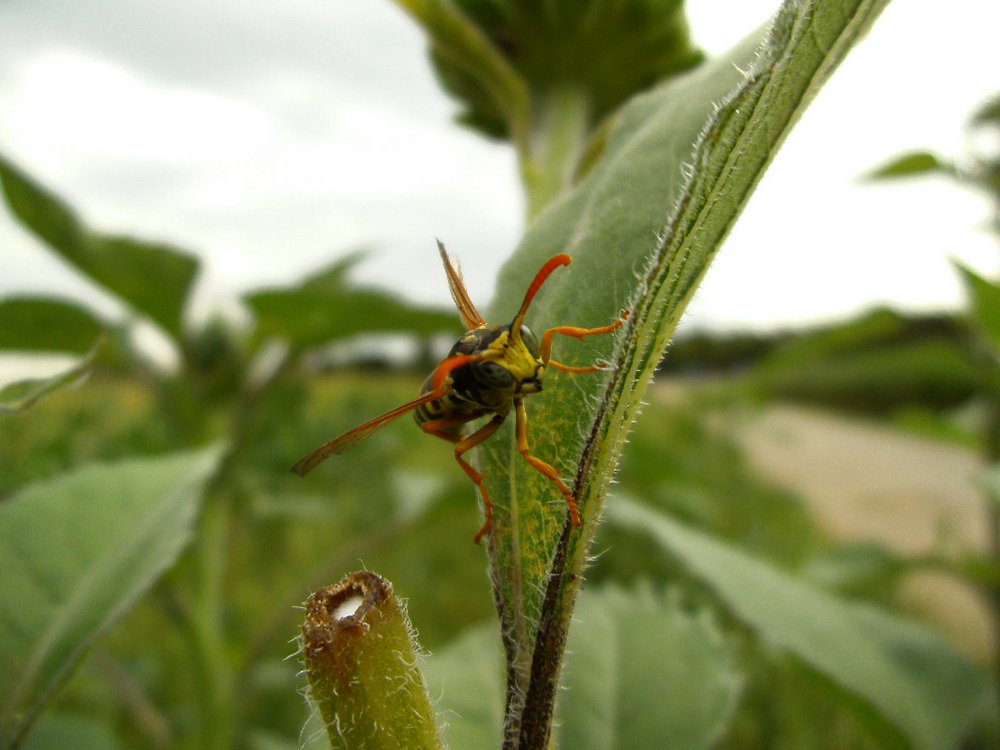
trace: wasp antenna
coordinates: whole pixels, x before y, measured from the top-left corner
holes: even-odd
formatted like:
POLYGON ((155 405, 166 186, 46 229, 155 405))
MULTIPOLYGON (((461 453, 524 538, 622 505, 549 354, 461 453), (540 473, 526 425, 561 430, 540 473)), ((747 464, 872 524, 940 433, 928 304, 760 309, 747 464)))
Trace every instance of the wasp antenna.
POLYGON ((571 265, 572 260, 569 255, 561 253, 548 260, 538 272, 528 288, 521 306, 510 326, 510 336, 515 341, 520 338, 520 330, 531 302, 541 287, 552 273, 558 267, 571 265))

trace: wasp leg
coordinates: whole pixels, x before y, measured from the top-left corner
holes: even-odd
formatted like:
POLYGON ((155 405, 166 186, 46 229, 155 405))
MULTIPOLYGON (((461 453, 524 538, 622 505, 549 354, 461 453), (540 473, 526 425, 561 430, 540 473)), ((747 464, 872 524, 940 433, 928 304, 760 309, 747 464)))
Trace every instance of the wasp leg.
POLYGON ((580 527, 582 523, 579 514, 579 510, 572 492, 559 478, 555 469, 550 464, 530 454, 527 439, 527 414, 522 399, 515 399, 516 437, 518 451, 529 464, 554 483, 565 499, 568 507, 571 520, 575 527, 580 527))
POLYGON ((455 459, 466 474, 477 487, 483 500, 485 517, 483 525, 474 538, 474 542, 478 544, 484 535, 489 532, 493 524, 493 504, 485 484, 483 475, 462 458, 463 454, 485 441, 497 431, 505 419, 504 415, 496 415, 480 429, 464 438, 453 429, 470 420, 466 417, 454 417, 431 420, 421 425, 422 429, 428 433, 456 444, 454 451, 455 459))
POLYGON ((460 433, 454 429, 470 421, 465 417, 452 417, 450 418, 442 418, 428 421, 419 425, 422 430, 426 433, 453 443, 457 443, 461 441, 462 437, 460 433))
POLYGON ((584 374, 606 369, 608 364, 602 363, 590 366, 569 366, 550 359, 546 364, 547 367, 551 367, 557 370, 573 374, 584 374))
POLYGON ((457 355, 447 358, 440 363, 431 374, 431 386, 435 391, 439 391, 443 388, 447 389, 449 385, 448 379, 453 370, 471 363, 497 358, 501 355, 499 351, 489 351, 476 354, 464 355, 457 355))
POLYGON ((585 367, 572 367, 550 360, 553 336, 557 334, 568 336, 580 340, 588 336, 606 334, 615 330, 621 326, 630 315, 630 311, 625 311, 620 318, 613 323, 606 326, 588 329, 574 326, 559 326, 546 330, 542 337, 540 349, 540 358, 546 366, 550 365, 556 369, 573 373, 585 373, 605 369, 600 365, 585 367))

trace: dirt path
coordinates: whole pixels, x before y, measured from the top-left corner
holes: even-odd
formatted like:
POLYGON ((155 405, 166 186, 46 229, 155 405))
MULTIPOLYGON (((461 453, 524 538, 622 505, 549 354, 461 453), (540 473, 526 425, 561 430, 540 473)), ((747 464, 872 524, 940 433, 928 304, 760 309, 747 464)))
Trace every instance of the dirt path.
MULTIPOLYGON (((773 406, 733 428, 750 461, 765 475, 800 494, 835 538, 881 542, 900 554, 912 555, 943 549, 987 549, 987 516, 982 500, 970 481, 981 466, 971 451, 894 431, 872 424, 801 407, 773 406)), ((938 623, 942 631, 969 654, 982 659, 993 652, 986 606, 970 589, 943 575, 927 573, 909 576, 902 590, 905 604, 938 623)))

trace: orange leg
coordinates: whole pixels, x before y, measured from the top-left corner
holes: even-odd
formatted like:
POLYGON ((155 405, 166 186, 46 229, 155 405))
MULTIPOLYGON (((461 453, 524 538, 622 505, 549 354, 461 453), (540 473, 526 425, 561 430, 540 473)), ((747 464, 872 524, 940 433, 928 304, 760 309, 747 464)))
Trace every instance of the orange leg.
POLYGON ((565 335, 580 340, 588 336, 606 334, 612 332, 622 325, 629 316, 630 311, 625 311, 620 318, 613 323, 605 326, 590 329, 572 326, 559 326, 546 330, 542 337, 540 349, 540 356, 543 363, 563 371, 575 373, 582 373, 593 372, 604 368, 600 365, 585 367, 572 367, 550 360, 552 345, 552 339, 555 334, 565 335))
POLYGON ((484 481, 484 476, 462 458, 463 454, 485 441, 497 431, 505 419, 503 415, 497 415, 481 428, 464 439, 457 433, 449 431, 453 428, 467 422, 468 418, 458 417, 444 418, 424 423, 421 427, 425 432, 455 443, 454 455, 457 462, 478 489, 483 500, 485 517, 483 525, 474 538, 474 542, 478 544, 484 535, 489 532, 493 524, 493 505, 484 481))
POLYGON ((441 418, 428 421, 419 425, 422 430, 426 433, 453 443, 457 443, 461 441, 462 437, 460 433, 454 429, 470 421, 469 417, 455 417, 441 418))
POLYGON ((551 465, 532 455, 529 451, 527 439, 527 414, 522 399, 515 399, 516 434, 517 446, 519 452, 530 465, 553 482, 564 497, 568 506, 571 521, 575 527, 580 527, 582 523, 579 514, 578 507, 572 492, 560 479, 556 471, 551 465))
POLYGON ((464 355, 456 355, 445 359, 436 367, 431 376, 431 385, 434 390, 439 390, 446 387, 446 383, 452 371, 458 368, 468 364, 489 359, 494 359, 500 356, 500 353, 495 351, 489 351, 478 354, 464 355))

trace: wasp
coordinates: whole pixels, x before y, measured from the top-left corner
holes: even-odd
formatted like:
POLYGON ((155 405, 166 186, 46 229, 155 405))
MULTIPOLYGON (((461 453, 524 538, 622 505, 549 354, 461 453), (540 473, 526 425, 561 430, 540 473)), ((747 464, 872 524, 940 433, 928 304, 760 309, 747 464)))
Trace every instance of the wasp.
POLYGON ((476 309, 468 294, 457 266, 450 259, 442 243, 437 241, 452 297, 467 332, 452 346, 447 355, 425 380, 416 398, 325 443, 301 459, 291 470, 302 477, 331 455, 344 453, 388 423, 409 412, 413 412, 416 423, 426 433, 453 443, 455 460, 477 488, 483 500, 485 521, 473 540, 478 543, 493 527, 493 505, 482 474, 465 460, 463 455, 495 434, 513 409, 517 450, 530 465, 552 482, 565 499, 571 521, 578 528, 581 524, 578 507, 573 494, 551 465, 531 453, 528 444, 528 422, 523 398, 542 391, 543 375, 547 367, 571 373, 587 373, 603 369, 606 364, 578 367, 561 364, 551 358, 554 335, 562 335, 578 339, 612 332, 624 323, 629 314, 628 310, 612 324, 596 328, 557 326, 546 330, 539 341, 524 323, 529 306, 543 284, 556 269, 571 264, 570 256, 558 253, 543 265, 528 288, 518 312, 510 323, 490 326, 476 309), (490 420, 470 434, 463 434, 463 429, 468 423, 490 415, 490 420))

